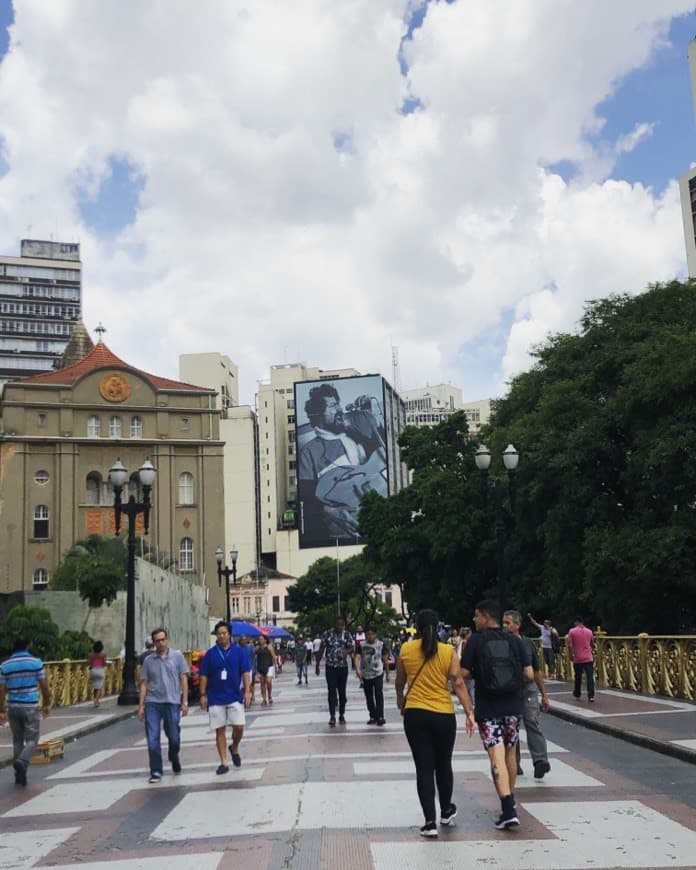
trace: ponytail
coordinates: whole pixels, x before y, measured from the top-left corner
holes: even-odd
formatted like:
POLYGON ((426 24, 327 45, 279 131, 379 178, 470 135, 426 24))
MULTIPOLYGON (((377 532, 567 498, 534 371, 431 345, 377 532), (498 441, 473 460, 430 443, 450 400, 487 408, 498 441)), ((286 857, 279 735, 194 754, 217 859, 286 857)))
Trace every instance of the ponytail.
POLYGON ((421 649, 426 660, 432 657, 437 653, 438 643, 437 627, 439 623, 439 615, 433 610, 428 609, 419 612, 416 618, 416 627, 421 639, 421 649))

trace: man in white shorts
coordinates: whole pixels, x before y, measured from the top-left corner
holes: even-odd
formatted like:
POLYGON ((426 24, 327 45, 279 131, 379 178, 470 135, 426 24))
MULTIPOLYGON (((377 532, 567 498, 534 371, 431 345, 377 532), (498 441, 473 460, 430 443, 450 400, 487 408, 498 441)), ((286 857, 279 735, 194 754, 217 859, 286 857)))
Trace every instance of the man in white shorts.
POLYGON ((251 703, 251 674, 248 656, 240 646, 232 644, 228 622, 222 620, 215 625, 216 644, 207 651, 200 664, 201 710, 208 711, 211 730, 215 730, 217 748, 220 760, 216 775, 228 774, 226 732, 227 725, 232 726, 232 741, 229 747, 233 765, 238 768, 242 765, 239 750, 245 723, 245 708, 251 703))

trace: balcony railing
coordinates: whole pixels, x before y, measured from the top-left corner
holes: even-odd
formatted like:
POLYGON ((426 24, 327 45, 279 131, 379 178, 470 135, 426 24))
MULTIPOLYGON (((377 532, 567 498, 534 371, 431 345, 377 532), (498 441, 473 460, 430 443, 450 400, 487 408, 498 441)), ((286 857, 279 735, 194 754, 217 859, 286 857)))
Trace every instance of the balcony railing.
MULTIPOLYGON (((621 689, 648 695, 657 695, 694 701, 696 697, 696 636, 652 636, 641 634, 636 636, 617 636, 597 635, 595 641, 595 675, 598 686, 621 689)), ((564 637, 562 647, 556 658, 556 673, 558 678, 573 681, 573 667, 564 637)))

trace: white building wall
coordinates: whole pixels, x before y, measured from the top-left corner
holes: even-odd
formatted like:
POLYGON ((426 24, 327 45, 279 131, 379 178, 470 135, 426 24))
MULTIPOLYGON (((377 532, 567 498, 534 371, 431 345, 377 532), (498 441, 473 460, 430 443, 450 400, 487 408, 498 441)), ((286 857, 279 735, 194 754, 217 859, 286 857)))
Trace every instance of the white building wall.
POLYGON ((679 185, 685 246, 686 250, 687 268, 689 277, 696 279, 696 168, 693 168, 679 178, 679 185))
POLYGON ((179 355, 179 377, 183 382, 216 390, 218 394, 215 400, 217 409, 224 410, 239 404, 239 393, 238 368, 229 357, 216 352, 208 353, 186 354, 179 355))
MULTIPOLYGON (((246 405, 229 409, 220 423, 220 438, 226 443, 223 450, 225 522, 225 540, 219 544, 225 549, 225 564, 230 567, 229 552, 233 547, 238 550, 237 573, 241 575, 255 569, 257 561, 255 451, 254 446, 256 419, 253 410, 246 405)), ((209 583, 217 582, 217 578, 209 578, 209 583)))

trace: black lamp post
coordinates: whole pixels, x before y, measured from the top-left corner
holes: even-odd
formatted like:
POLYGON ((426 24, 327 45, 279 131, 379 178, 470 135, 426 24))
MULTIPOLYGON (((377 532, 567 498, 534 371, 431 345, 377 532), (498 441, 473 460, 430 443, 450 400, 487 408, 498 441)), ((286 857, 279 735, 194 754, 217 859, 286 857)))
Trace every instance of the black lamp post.
MULTIPOLYGON (((484 497, 488 498, 488 490, 492 489, 494 508, 496 543, 496 559, 500 617, 501 621, 505 609, 507 596, 506 585, 506 570, 504 552, 504 535, 503 502, 504 496, 503 485, 500 479, 496 479, 491 488, 489 483, 488 472, 491 461, 491 453, 485 445, 480 445, 475 455, 476 464, 481 474, 484 497)), ((514 516, 515 506, 515 476, 520 454, 511 443, 503 453, 503 460, 508 476, 508 493, 511 512, 514 516)))
POLYGON ((121 515, 125 514, 128 518, 127 559, 127 592, 126 615, 125 660, 123 666, 122 690, 118 698, 118 705, 134 705, 139 703, 139 692, 135 682, 135 551, 136 544, 135 527, 137 514, 144 513, 144 532, 147 536, 149 530, 150 494, 156 475, 156 470, 148 457, 139 470, 139 479, 142 486, 142 502, 137 502, 135 496, 131 494, 125 505, 121 498, 123 487, 129 479, 128 472, 118 458, 108 475, 114 490, 115 532, 118 537, 120 530, 121 515))
POLYGON ((237 584, 236 566, 238 555, 238 550, 234 546, 230 551, 231 568, 223 567, 224 553, 223 549, 219 546, 216 550, 216 557, 219 586, 222 586, 222 578, 225 577, 226 599, 226 617, 228 624, 231 620, 230 603, 230 578, 232 576, 233 586, 237 584))

